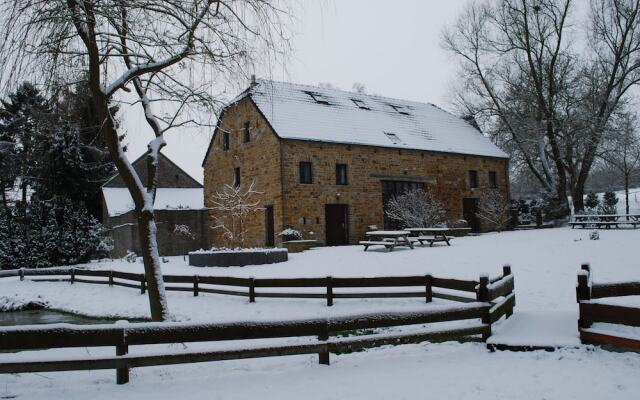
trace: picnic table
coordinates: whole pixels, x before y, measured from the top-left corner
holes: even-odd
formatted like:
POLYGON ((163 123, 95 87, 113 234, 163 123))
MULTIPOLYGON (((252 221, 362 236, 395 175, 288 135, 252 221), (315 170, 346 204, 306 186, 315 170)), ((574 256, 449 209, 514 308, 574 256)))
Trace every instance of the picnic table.
POLYGON ((375 230, 377 231, 372 231, 366 232, 367 238, 369 240, 360 241, 360 244, 364 246, 364 251, 366 251, 370 246, 377 245, 383 246, 391 251, 396 247, 401 246, 406 246, 413 249, 413 244, 409 238, 411 234, 410 232, 405 230, 393 231, 375 230))
POLYGON ((435 242, 444 242, 450 247, 450 240, 454 237, 449 235, 452 231, 461 228, 433 227, 424 227, 422 228, 406 228, 407 231, 411 232, 412 236, 410 240, 414 240, 420 242, 420 244, 424 244, 424 242, 428 242, 431 248, 435 242))
POLYGON ((577 226, 584 228, 588 226, 603 227, 609 228, 614 227, 618 228, 622 224, 632 225, 635 229, 640 223, 640 214, 578 214, 573 217, 573 221, 569 222, 569 225, 573 228, 577 226))

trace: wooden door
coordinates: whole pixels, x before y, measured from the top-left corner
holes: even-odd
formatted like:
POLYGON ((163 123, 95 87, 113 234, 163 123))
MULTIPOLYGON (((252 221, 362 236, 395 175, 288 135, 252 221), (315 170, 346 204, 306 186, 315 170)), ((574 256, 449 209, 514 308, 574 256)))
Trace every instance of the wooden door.
POLYGON ((266 238, 265 243, 267 247, 274 247, 275 245, 274 209, 273 205, 265 206, 265 218, 266 238))
POLYGON ((473 233, 474 232, 480 232, 480 222, 477 216, 478 210, 478 206, 479 200, 476 198, 463 198, 463 217, 467 222, 473 233))
POLYGON ((325 207, 326 244, 330 246, 344 245, 348 245, 348 206, 339 204, 327 204, 325 207))

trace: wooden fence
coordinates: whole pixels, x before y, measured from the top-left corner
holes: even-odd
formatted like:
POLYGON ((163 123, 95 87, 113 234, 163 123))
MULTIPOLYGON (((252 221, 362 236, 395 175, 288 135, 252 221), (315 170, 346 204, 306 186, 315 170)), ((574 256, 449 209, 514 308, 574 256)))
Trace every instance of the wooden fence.
MULTIPOLYGON (((482 275, 478 282, 461 280, 436 278, 429 275, 418 277, 342 278, 259 279, 248 278, 165 276, 165 282, 194 284, 188 287, 175 287, 169 290, 193 290, 194 295, 203 292, 259 297, 321 297, 307 293, 257 293, 255 288, 284 287, 325 287, 328 306, 332 304, 334 298, 373 297, 424 297, 428 303, 432 297, 442 297, 467 303, 442 309, 408 312, 376 313, 323 319, 215 324, 147 323, 84 326, 78 325, 61 325, 0 328, 0 351, 76 347, 114 346, 116 356, 64 358, 49 360, 0 362, 0 373, 14 373, 109 369, 116 369, 116 379, 119 384, 129 382, 129 368, 162 365, 303 354, 318 354, 320 363, 329 365, 329 352, 345 352, 382 345, 408 343, 440 339, 459 339, 480 335, 484 341, 491 335, 491 325, 503 316, 510 317, 515 305, 514 280, 509 266, 504 266, 502 276, 492 280, 482 275), (128 354, 129 346, 170 343, 203 342, 294 337, 318 337, 310 342, 267 346, 246 346, 240 349, 207 351, 187 351, 170 353, 128 354), (363 336, 341 337, 345 333, 355 333, 360 330, 473 319, 460 328, 434 329, 421 328, 418 332, 391 334, 368 334, 363 336), (424 292, 366 293, 332 293, 332 288, 417 286, 424 285, 424 292), (434 292, 433 287, 476 293, 474 298, 434 292), (247 292, 204 288, 201 284, 223 285, 247 288, 247 292), (341 333, 340 337, 331 335, 341 333)), ((22 270, 1 272, 0 277, 17 276, 24 280, 26 276, 67 275, 70 282, 103 283, 84 277, 107 277, 106 284, 145 289, 144 276, 116 271, 94 271, 74 269, 51 270, 22 270), (138 282, 132 284, 120 280, 138 282)))
MULTIPOLYGON (((438 298, 460 302, 491 301, 502 296, 507 296, 513 292, 513 277, 510 266, 503 266, 503 275, 491 281, 482 276, 478 281, 435 277, 431 275, 356 278, 346 277, 300 278, 253 278, 187 275, 164 275, 165 289, 169 291, 181 291, 192 292, 195 297, 203 293, 209 293, 248 297, 250 302, 255 302, 257 298, 313 298, 326 299, 327 306, 332 306, 335 299, 360 298, 423 298, 427 302, 431 302, 433 298, 438 298), (373 292, 343 292, 342 290, 355 288, 389 288, 385 291, 373 292), (313 291, 306 292, 278 291, 272 290, 285 288, 296 289, 305 288, 313 291), (414 288, 414 291, 402 290, 397 288, 414 288), (448 292, 438 291, 446 288, 448 292), (416 291, 419 286, 422 290, 416 291)), ((22 280, 32 276, 34 281, 61 281, 75 283, 100 284, 138 289, 143 295, 146 291, 146 280, 144 274, 107 270, 94 270, 70 268, 57 268, 53 269, 24 269, 0 271, 0 278, 18 277, 22 280)))
POLYGON ((617 334, 608 330, 592 328, 592 323, 606 323, 640 327, 640 308, 629 307, 625 306, 604 304, 591 301, 595 299, 613 297, 640 295, 640 282, 627 282, 600 284, 593 283, 591 269, 588 264, 583 264, 579 273, 576 291, 580 317, 578 322, 581 341, 585 343, 611 345, 640 350, 640 338, 626 337, 622 334, 617 334))

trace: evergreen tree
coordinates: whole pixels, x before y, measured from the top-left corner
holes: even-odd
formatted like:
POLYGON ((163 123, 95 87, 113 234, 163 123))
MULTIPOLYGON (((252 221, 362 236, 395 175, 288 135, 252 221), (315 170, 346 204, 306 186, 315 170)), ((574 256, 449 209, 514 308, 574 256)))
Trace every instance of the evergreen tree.
POLYGON ((42 167, 36 153, 36 145, 42 132, 49 124, 46 120, 50 113, 50 109, 45 99, 35 87, 26 81, 19 86, 15 93, 10 95, 8 101, 1 101, 0 114, 0 141, 4 142, 5 154, 11 154, 11 157, 3 157, 3 171, 0 177, 3 191, 12 189, 14 185, 18 185, 22 195, 22 200, 26 201, 28 188, 34 185, 36 180, 37 170, 42 167))
POLYGON ((589 192, 587 196, 586 197, 584 205, 589 210, 595 210, 599 207, 600 202, 597 195, 593 192, 589 192))
POLYGON ((24 83, 0 106, 0 154, 2 201, 0 213, 0 268, 30 267, 34 268, 70 264, 89 260, 89 256, 102 248, 102 227, 97 219, 101 214, 100 186, 115 170, 99 134, 99 126, 83 85, 47 100, 30 83, 24 83), (20 190, 21 195, 8 198, 7 193, 17 186, 20 190))
POLYGON ((617 207, 618 199, 615 192, 611 191, 606 191, 603 196, 603 200, 602 204, 600 208, 600 213, 605 215, 612 214, 617 214, 617 207))

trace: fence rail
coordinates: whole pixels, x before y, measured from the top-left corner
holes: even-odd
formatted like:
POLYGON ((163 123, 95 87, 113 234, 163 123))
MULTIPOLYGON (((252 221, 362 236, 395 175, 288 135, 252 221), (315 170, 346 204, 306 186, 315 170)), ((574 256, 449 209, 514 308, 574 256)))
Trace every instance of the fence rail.
MULTIPOLYGON (((195 296, 206 293, 248 297, 250 302, 255 302, 257 298, 325 298, 328 306, 332 306, 335 299, 376 298, 424 298, 427 303, 437 298, 461 302, 473 302, 479 300, 482 291, 486 302, 513 292, 513 277, 509 266, 504 266, 503 275, 490 281, 482 278, 478 281, 435 277, 431 275, 413 276, 361 277, 287 278, 253 278, 188 275, 164 275, 165 287, 166 291, 181 291, 192 292, 195 296), (356 288, 390 288, 390 290, 375 292, 345 292, 341 290, 356 288), (305 288, 322 290, 314 292, 275 291, 284 288, 305 288), (422 286, 422 290, 398 291, 397 288, 416 288, 422 286), (437 289, 449 290, 444 292, 437 289)), ((54 269, 25 269, 0 271, 0 278, 17 277, 23 280, 27 277, 35 277, 34 281, 60 281, 73 283, 101 284, 139 289, 142 294, 146 293, 146 280, 144 274, 107 270, 93 270, 70 268, 58 268, 54 269)))
POLYGON ((445 309, 416 312, 376 313, 352 316, 292 321, 252 322, 217 324, 193 324, 141 323, 126 325, 77 326, 60 324, 52 326, 0 328, 0 350, 28 350, 50 348, 115 346, 116 357, 66 358, 48 361, 18 361, 0 362, 0 373, 45 372, 74 370, 117 369, 117 383, 127 383, 130 368, 137 367, 234 359, 302 354, 319 354, 320 363, 329 365, 329 352, 346 351, 386 344, 398 344, 445 337, 450 338, 461 338, 480 334, 484 340, 491 335, 491 324, 484 322, 489 320, 490 305, 485 303, 474 303, 445 309), (318 340, 309 344, 293 344, 268 347, 247 347, 242 349, 142 355, 127 355, 129 346, 156 344, 301 337, 316 336, 318 340), (465 327, 391 335, 374 335, 329 339, 331 334, 378 328, 463 320, 482 319, 465 327))
MULTIPOLYGON (((510 317, 515 306, 514 279, 509 266, 503 266, 503 275, 492 280, 482 275, 478 281, 437 278, 430 275, 420 276, 357 278, 272 278, 266 279, 226 277, 165 275, 165 282, 191 285, 179 287, 167 285, 167 290, 192 290, 195 296, 204 292, 249 296, 251 302, 258 297, 288 297, 309 296, 326 298, 328 305, 332 305, 334 298, 395 297, 423 297, 427 303, 434 297, 442 297, 466 303, 441 309, 412 312, 374 313, 350 316, 291 321, 246 322, 214 324, 146 323, 84 326, 61 324, 37 326, 0 328, 0 350, 30 350, 54 348, 115 346, 115 356, 103 357, 62 358, 55 360, 12 361, 0 362, 0 373, 42 372, 105 369, 116 369, 116 381, 120 384, 128 382, 130 368, 148 366, 302 354, 318 354, 320 363, 329 365, 329 352, 343 352, 388 344, 397 344, 444 338, 457 339, 480 335, 484 342, 491 334, 491 326, 503 316, 510 317), (156 344, 283 338, 317 337, 312 343, 297 343, 273 346, 246 346, 242 349, 129 355, 129 346, 156 344), (363 330, 443 322, 466 321, 463 327, 436 330, 423 328, 418 332, 394 334, 370 334, 352 337, 332 337, 332 334, 355 333, 363 330), (333 288, 378 288, 423 287, 422 291, 402 292, 334 293, 333 288), (302 288, 324 288, 324 293, 256 292, 256 288, 302 288), (434 292, 433 287, 475 293, 473 297, 434 292), (204 285, 243 287, 247 291, 202 287, 204 285)), ((0 277, 41 277, 61 275, 66 277, 50 280, 115 285, 145 289, 146 282, 143 274, 114 271, 71 269, 0 271, 0 277), (86 279, 91 277, 106 278, 106 280, 86 279)))
POLYGON ((600 284, 593 283, 591 269, 588 264, 583 264, 579 273, 576 291, 580 317, 578 322, 581 340, 584 343, 611 345, 640 350, 640 339, 622 336, 614 332, 600 330, 592 327, 593 323, 603 323, 616 324, 640 327, 640 308, 605 304, 592 302, 593 299, 627 296, 640 295, 640 282, 627 282, 600 284))

